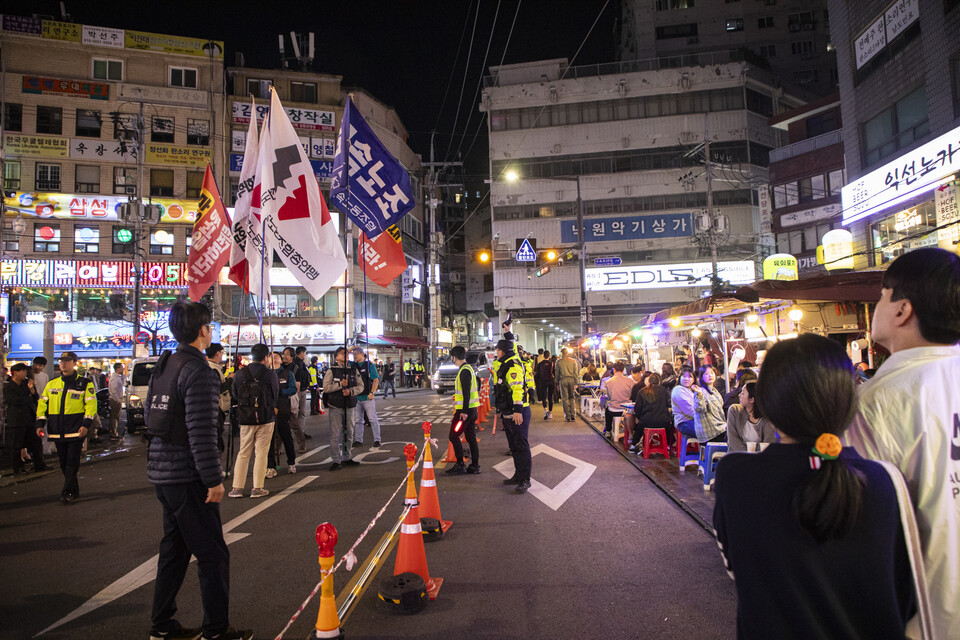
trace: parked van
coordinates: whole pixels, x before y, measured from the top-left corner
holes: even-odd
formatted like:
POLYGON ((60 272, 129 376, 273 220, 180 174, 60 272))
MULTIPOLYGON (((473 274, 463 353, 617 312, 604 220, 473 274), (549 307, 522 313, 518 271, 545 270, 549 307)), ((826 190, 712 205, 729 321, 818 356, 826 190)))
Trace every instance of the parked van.
POLYGON ((129 368, 125 396, 127 430, 132 431, 139 426, 144 426, 143 401, 146 395, 150 378, 158 360, 159 356, 135 358, 129 368))

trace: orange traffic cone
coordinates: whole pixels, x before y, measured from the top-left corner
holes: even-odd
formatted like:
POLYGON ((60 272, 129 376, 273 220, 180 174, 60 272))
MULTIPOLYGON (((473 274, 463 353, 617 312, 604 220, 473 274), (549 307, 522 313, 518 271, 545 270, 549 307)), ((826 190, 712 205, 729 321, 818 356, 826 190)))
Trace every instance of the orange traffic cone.
POLYGON ((452 441, 448 441, 448 448, 444 458, 441 462, 447 463, 452 462, 457 462, 457 458, 452 445, 452 441))
POLYGON ((319 562, 324 580, 322 584, 319 610, 314 632, 308 638, 343 638, 343 633, 339 627, 340 623, 335 601, 332 571, 334 564, 334 547, 337 541, 337 532, 334 526, 327 522, 318 526, 316 530, 316 538, 319 548, 319 562))
POLYGON ((490 410, 489 399, 489 388, 487 380, 483 380, 480 385, 480 406, 478 410, 478 417, 476 427, 476 431, 484 431, 485 429, 481 423, 486 421, 490 410))
POLYGON ((413 474, 408 471, 413 467, 416 454, 416 446, 409 443, 404 449, 407 460, 408 477, 405 498, 405 505, 409 505, 410 509, 404 519, 398 544, 394 575, 408 572, 417 574, 423 579, 430 599, 435 599, 444 579, 430 577, 425 552, 425 546, 422 534, 416 489, 413 474))
POLYGON ((453 523, 442 519, 431 449, 429 440, 431 433, 432 425, 429 421, 425 421, 421 424, 425 434, 425 452, 420 485, 420 512, 422 518, 434 518, 441 523, 442 531, 445 533, 453 523))

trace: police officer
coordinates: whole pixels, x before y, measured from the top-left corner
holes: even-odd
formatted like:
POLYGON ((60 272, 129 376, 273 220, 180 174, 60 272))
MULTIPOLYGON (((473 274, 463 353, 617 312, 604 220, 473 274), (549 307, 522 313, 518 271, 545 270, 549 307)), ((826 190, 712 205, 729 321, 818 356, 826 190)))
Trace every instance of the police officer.
POLYGON ((61 493, 61 503, 68 504, 80 495, 77 478, 83 442, 92 424, 97 411, 97 402, 92 381, 76 372, 77 355, 70 351, 64 351, 60 358, 61 375, 53 379, 46 385, 38 403, 36 426, 37 435, 42 437, 45 429, 49 439, 55 443, 64 477, 64 483, 61 493))
POLYGON ((497 344, 495 370, 496 409, 500 412, 515 468, 514 475, 502 482, 507 485, 516 485, 516 493, 525 493, 530 487, 532 460, 528 437, 531 414, 527 397, 526 369, 515 353, 513 343, 507 339, 501 339, 497 344))
POLYGON ((527 386, 527 396, 529 402, 536 402, 536 381, 534 375, 534 361, 530 353, 522 349, 524 348, 517 346, 518 354, 524 366, 527 386))
POLYGON ((310 376, 310 407, 311 411, 310 415, 317 415, 321 413, 320 406, 320 394, 318 384, 318 357, 314 355, 311 359, 311 363, 308 367, 308 372, 310 376))
POLYGON ((475 432, 475 427, 478 415, 479 399, 477 377, 471 365, 466 362, 466 349, 461 346, 455 346, 450 351, 450 356, 459 369, 455 382, 454 404, 455 408, 449 435, 457 461, 446 473, 456 475, 465 473, 472 474, 480 474, 478 461, 479 453, 475 432), (471 460, 469 467, 464 467, 464 454, 460 439, 461 432, 464 435, 470 448, 471 460))
POLYGON ((408 359, 403 365, 404 382, 404 386, 408 387, 412 386, 411 372, 412 368, 412 360, 408 359))

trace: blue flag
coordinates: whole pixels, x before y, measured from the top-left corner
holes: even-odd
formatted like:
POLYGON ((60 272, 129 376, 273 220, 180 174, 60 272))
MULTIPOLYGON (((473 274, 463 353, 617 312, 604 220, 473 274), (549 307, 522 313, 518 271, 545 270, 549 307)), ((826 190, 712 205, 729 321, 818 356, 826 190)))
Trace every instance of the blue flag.
POLYGON ((352 100, 348 97, 342 118, 332 173, 331 198, 337 205, 370 239, 374 238, 395 224, 416 205, 407 170, 390 154, 354 107, 352 100), (349 167, 349 184, 347 173, 349 167))

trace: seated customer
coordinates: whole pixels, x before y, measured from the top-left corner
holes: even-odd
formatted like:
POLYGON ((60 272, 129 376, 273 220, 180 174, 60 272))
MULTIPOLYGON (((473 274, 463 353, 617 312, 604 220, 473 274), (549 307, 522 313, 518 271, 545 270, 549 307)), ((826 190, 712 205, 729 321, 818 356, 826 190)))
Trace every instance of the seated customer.
POLYGON ((689 439, 696 439, 695 423, 694 394, 692 388, 695 378, 692 368, 687 366, 680 366, 680 383, 671 391, 671 403, 674 425, 678 432, 689 439))
POLYGON ((729 408, 738 402, 744 385, 751 380, 756 382, 757 376, 751 369, 741 369, 737 371, 735 382, 731 389, 724 397, 723 406, 723 410, 725 414, 728 412, 729 408))
POLYGON ((756 388, 759 405, 782 439, 757 455, 725 455, 717 464, 714 527, 728 573, 735 579, 737 594, 737 638, 904 638, 906 624, 915 611, 915 592, 894 483, 881 464, 861 458, 852 447, 842 447, 839 439, 856 411, 857 403, 852 364, 841 345, 813 333, 776 343, 766 355, 756 388))
MULTIPOLYGON (((644 375, 644 369, 640 366, 635 366, 630 369, 630 378, 633 380, 634 384, 630 394, 630 401, 636 404, 636 398, 640 391, 645 386, 644 375)), ((625 438, 629 436, 633 433, 636 422, 635 413, 633 409, 625 409, 623 415, 623 422, 625 438)))
POLYGON ((632 378, 624 375, 625 366, 623 362, 617 362, 614 366, 614 374, 603 382, 608 400, 606 404, 604 436, 609 437, 612 432, 613 418, 623 416, 623 408, 622 403, 629 401, 631 392, 635 383, 632 378))
POLYGON ((643 431, 647 429, 665 429, 668 443, 672 445, 674 440, 673 429, 673 419, 671 413, 671 396, 661 384, 661 375, 652 372, 647 379, 648 384, 640 389, 636 397, 635 412, 637 423, 637 427, 634 432, 634 443, 630 450, 639 454, 642 453, 643 431))
POLYGON ((755 401, 756 380, 752 380, 744 384, 739 397, 740 403, 732 405, 727 412, 727 428, 728 448, 729 452, 748 450, 747 443, 771 443, 776 442, 776 436, 774 428, 764 416, 755 401))
POLYGON ((717 377, 715 368, 711 365, 703 365, 699 368, 697 382, 691 387, 694 392, 694 421, 697 439, 702 443, 712 441, 723 441, 725 437, 726 423, 722 408, 723 399, 720 393, 714 386, 717 377))

